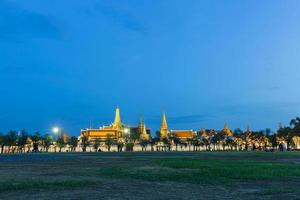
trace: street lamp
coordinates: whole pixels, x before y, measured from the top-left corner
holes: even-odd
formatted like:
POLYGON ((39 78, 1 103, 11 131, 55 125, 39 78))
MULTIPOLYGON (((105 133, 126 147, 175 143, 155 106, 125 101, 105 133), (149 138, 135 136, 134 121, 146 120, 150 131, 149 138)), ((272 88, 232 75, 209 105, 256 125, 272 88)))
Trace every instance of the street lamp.
POLYGON ((52 133, 53 132, 57 140, 58 137, 61 137, 62 133, 62 129, 61 128, 56 126, 57 127, 53 127, 52 129, 52 133))
POLYGON ((124 132, 126 135, 129 133, 129 129, 127 128, 126 129, 125 127, 124 132))
POLYGON ((58 134, 60 132, 60 128, 58 127, 53 127, 52 131, 54 132, 52 133, 58 134))

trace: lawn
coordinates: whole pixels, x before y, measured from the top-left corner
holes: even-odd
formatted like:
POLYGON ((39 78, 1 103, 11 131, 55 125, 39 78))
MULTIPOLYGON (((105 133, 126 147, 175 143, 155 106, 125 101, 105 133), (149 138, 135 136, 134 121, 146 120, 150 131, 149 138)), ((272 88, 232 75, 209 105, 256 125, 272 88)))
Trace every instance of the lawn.
POLYGON ((300 175, 300 152, 196 152, 161 152, 129 153, 72 153, 5 155, 0 155, 0 199, 22 199, 26 198, 43 199, 57 198, 62 199, 101 199, 164 199, 168 198, 179 199, 278 199, 285 198, 292 199, 299 197, 300 175))

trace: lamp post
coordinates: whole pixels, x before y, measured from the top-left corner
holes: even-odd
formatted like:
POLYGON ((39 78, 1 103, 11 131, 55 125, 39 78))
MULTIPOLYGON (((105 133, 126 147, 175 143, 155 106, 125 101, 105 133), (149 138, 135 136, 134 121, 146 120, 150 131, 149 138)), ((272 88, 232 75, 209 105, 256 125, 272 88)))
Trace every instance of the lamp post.
POLYGON ((53 131, 54 134, 58 136, 59 135, 61 135, 61 128, 57 127, 53 127, 52 131, 53 131))
POLYGON ((55 153, 56 151, 57 143, 56 145, 58 137, 61 136, 61 128, 60 128, 56 126, 57 127, 53 127, 52 130, 53 134, 54 132, 55 144, 55 153))

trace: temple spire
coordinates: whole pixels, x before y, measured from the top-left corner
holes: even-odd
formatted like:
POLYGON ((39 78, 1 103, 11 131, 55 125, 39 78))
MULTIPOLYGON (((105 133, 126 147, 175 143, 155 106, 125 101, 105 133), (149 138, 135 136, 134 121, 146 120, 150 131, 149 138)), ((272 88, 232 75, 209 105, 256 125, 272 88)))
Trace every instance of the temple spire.
POLYGON ((168 127, 166 117, 166 115, 164 111, 162 118, 162 121, 160 129, 160 139, 167 138, 168 136, 168 127))
POLYGON ((164 111, 162 118, 161 128, 168 128, 166 119, 166 115, 164 111))
POLYGON ((228 128, 228 126, 226 122, 225 122, 224 126, 224 130, 227 130, 228 128))
POLYGON ((146 126, 147 125, 143 124, 143 129, 141 134, 140 137, 141 140, 149 140, 149 136, 147 132, 146 126))
POLYGON ((202 134, 201 132, 202 136, 203 137, 207 137, 208 135, 205 129, 206 128, 202 128, 202 132, 201 130, 202 134))
POLYGON ((138 127, 138 133, 141 135, 143 133, 144 123, 143 125, 142 115, 140 115, 138 127))
POLYGON ((120 110, 118 106, 116 109, 115 115, 115 119, 113 125, 114 128, 121 129, 122 126, 120 114, 120 110))
POLYGON ((228 127, 227 123, 225 122, 223 130, 223 132, 225 135, 226 136, 231 136, 229 137, 233 136, 233 133, 232 132, 228 127))
POLYGON ((246 136, 248 139, 251 135, 251 130, 249 126, 248 125, 246 132, 246 136))
POLYGON ((143 124, 143 121, 141 113, 139 119, 139 124, 143 124))

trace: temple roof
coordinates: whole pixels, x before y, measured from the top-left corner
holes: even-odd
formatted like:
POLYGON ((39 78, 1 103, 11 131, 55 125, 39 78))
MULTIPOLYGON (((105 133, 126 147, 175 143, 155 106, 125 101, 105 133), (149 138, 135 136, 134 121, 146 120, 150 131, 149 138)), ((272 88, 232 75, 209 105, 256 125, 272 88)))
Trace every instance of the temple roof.
POLYGON ((168 129, 166 118, 166 115, 164 111, 162 118, 161 129, 168 129))
POLYGON ((118 106, 116 109, 115 115, 115 119, 113 125, 114 128, 121 129, 122 126, 120 114, 120 110, 118 106))
POLYGON ((172 130, 172 134, 177 137, 182 138, 192 138, 194 136, 194 132, 191 130, 172 130))

